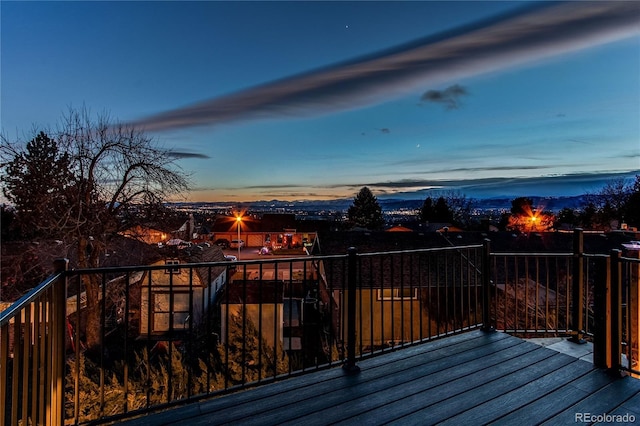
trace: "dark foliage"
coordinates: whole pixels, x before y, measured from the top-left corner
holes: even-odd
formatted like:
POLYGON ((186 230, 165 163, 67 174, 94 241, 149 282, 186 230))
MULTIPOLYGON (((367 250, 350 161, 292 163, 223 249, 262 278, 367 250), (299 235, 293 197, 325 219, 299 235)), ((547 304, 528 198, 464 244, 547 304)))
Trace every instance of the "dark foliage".
POLYGON ((382 214, 382 210, 377 199, 367 187, 363 187, 359 192, 354 199, 352 206, 350 206, 347 213, 349 219, 354 225, 373 230, 382 228, 384 224, 384 219, 382 214))

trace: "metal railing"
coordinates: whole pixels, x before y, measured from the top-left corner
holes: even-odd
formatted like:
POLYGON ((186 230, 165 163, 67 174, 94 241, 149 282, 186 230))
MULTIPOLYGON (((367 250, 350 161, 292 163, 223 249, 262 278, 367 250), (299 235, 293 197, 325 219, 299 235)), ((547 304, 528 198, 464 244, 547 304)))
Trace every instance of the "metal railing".
POLYGON ((332 325, 330 340, 336 340, 342 354, 346 354, 347 369, 351 369, 359 359, 447 335, 482 326, 482 297, 483 293, 481 271, 482 245, 430 249, 357 254, 354 248, 350 249, 348 257, 330 262, 324 261, 321 283, 322 293, 329 296, 324 302, 331 307, 332 325))
POLYGON ((494 325, 497 330, 525 337, 542 337, 572 334, 571 311, 571 279, 572 255, 563 253, 546 254, 542 253, 492 253, 491 258, 490 276, 492 281, 493 295, 492 306, 494 310, 494 325))
POLYGON ((55 273, 32 291, 24 296, 0 314, 0 423, 7 425, 27 424, 27 419, 33 424, 60 424, 64 417, 65 345, 65 285, 64 274, 67 265, 67 261, 57 261, 54 265, 55 273))
POLYGON ((78 424, 111 422, 150 411, 337 365, 355 373, 358 360, 472 328, 495 329, 525 336, 570 336, 594 340, 594 361, 597 366, 638 373, 638 260, 618 255, 585 255, 578 244, 572 253, 493 253, 487 240, 483 245, 359 254, 354 248, 342 255, 244 261, 182 264, 173 261, 153 266, 60 271, 1 314, 0 411, 5 424, 78 424), (91 319, 92 308, 98 319, 97 327, 91 319), (603 291, 612 297, 598 297, 603 291))
MULTIPOLYGON (((613 250, 608 254, 588 254, 584 252, 582 230, 575 230, 573 252, 566 253, 490 253, 489 268, 483 269, 491 283, 490 324, 498 330, 525 337, 569 336, 574 343, 593 342, 594 348, 593 362, 596 366, 618 372, 624 371, 640 378, 640 258, 623 257, 620 250, 613 250)), ((490 251, 490 242, 485 242, 486 250, 490 251)))

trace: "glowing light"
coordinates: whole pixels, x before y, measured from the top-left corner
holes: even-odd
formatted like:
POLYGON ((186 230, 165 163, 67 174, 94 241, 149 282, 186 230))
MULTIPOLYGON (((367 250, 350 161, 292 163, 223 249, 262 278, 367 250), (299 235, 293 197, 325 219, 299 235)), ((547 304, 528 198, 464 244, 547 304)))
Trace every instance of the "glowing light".
POLYGON ((237 227, 237 249, 238 247, 237 259, 240 260, 241 244, 241 227, 240 227, 242 220, 242 212, 239 212, 236 217, 237 227))

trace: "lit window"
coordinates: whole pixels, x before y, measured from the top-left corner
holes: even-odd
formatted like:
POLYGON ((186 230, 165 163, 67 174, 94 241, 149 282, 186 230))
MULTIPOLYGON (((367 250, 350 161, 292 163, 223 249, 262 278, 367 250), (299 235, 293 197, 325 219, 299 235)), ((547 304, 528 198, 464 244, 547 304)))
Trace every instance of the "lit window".
POLYGON ((407 299, 418 299, 417 294, 417 288, 395 288, 391 289, 390 288, 386 289, 381 289, 377 290, 377 300, 383 300, 387 301, 407 299))

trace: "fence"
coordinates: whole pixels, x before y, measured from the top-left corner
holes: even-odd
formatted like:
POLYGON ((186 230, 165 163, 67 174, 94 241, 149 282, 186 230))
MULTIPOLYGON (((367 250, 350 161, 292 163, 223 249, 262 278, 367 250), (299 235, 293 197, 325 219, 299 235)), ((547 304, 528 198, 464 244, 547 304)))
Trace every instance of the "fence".
POLYGON ((472 328, 496 329, 525 336, 571 335, 576 340, 593 339, 595 364, 601 367, 638 373, 638 261, 613 252, 608 256, 583 254, 578 231, 573 253, 492 253, 490 244, 432 249, 359 254, 354 248, 342 255, 244 261, 182 264, 174 260, 155 266, 60 271, 1 315, 0 414, 6 423, 82 424, 112 421, 154 410, 337 365, 356 371, 358 360, 472 328))

